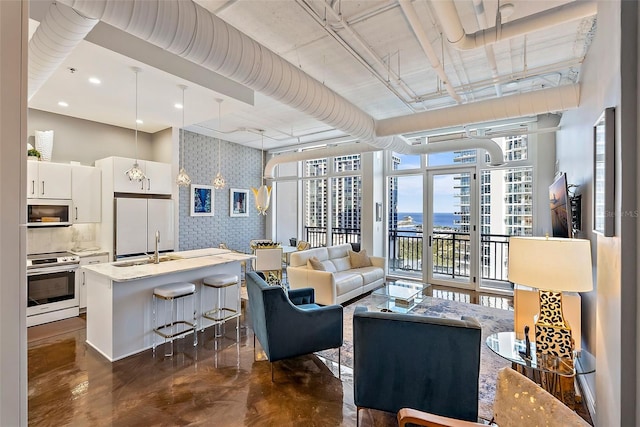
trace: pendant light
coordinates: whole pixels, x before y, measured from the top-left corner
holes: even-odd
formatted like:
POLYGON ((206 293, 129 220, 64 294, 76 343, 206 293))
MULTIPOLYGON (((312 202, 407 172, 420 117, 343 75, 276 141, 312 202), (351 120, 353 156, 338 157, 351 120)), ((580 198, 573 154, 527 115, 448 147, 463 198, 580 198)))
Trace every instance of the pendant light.
POLYGON ((135 74, 135 151, 136 157, 134 162, 133 167, 125 172, 130 181, 136 181, 140 182, 146 179, 145 174, 139 166, 138 161, 138 73, 140 72, 140 68, 136 67, 131 67, 135 74))
MULTIPOLYGON (((223 189, 226 183, 224 178, 221 173, 221 141, 218 137, 218 172, 214 178, 212 184, 215 189, 223 189)), ((219 122, 218 125, 219 130, 221 133, 221 104, 223 101, 223 99, 215 99, 218 103, 219 122)))
POLYGON ((190 186, 191 180, 184 167, 184 147, 186 143, 184 136, 184 132, 185 122, 184 118, 185 114, 185 91, 188 87, 184 85, 178 85, 182 90, 182 116, 181 139, 181 167, 178 174, 176 178, 176 184, 180 187, 185 187, 190 186))
POLYGON ((260 215, 266 215, 266 212, 269 206, 270 200, 271 187, 265 186, 264 181, 264 130, 260 130, 261 134, 261 171, 262 177, 261 186, 257 189, 255 188, 251 188, 255 198, 256 207, 260 215))

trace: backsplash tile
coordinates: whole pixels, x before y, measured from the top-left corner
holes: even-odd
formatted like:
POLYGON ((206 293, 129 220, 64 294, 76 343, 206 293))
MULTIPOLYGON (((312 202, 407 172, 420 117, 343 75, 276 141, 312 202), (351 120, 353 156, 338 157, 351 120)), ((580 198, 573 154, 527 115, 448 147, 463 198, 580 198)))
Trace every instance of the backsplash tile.
POLYGON ((27 229, 27 253, 31 254, 64 251, 79 248, 87 248, 96 246, 96 228, 95 224, 76 224, 69 227, 33 228, 27 229))

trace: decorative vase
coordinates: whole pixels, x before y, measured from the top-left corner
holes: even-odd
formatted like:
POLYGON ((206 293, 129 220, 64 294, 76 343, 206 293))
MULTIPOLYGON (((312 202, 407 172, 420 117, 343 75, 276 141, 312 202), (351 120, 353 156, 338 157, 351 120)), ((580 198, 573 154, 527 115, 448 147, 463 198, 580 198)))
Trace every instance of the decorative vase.
POLYGON ((45 131, 41 131, 35 130, 35 147, 41 154, 40 160, 45 161, 51 161, 52 157, 53 142, 54 130, 45 131))
POLYGON ((37 161, 40 159, 36 156, 27 156, 27 160, 30 161, 37 161))

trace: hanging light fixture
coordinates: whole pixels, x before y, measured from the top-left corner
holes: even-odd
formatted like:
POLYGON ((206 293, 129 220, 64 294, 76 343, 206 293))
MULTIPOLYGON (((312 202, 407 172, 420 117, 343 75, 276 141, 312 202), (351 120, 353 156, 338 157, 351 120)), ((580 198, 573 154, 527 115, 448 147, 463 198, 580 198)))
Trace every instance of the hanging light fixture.
POLYGON ((252 187, 251 188, 255 198, 256 207, 260 215, 266 215, 266 212, 269 206, 270 200, 271 187, 265 186, 264 175, 264 130, 260 130, 261 136, 261 171, 262 177, 261 186, 257 189, 252 187))
POLYGON ((131 169, 127 170, 125 173, 130 180, 131 181, 136 181, 140 182, 147 178, 139 166, 138 161, 138 74, 141 70, 137 67, 131 67, 135 74, 135 141, 135 160, 133 165, 131 169))
MULTIPOLYGON (((218 172, 214 178, 212 184, 215 189, 220 189, 224 188, 226 183, 224 178, 221 173, 221 141, 218 137, 218 172)), ((218 125, 219 131, 221 131, 221 104, 223 101, 223 99, 215 99, 218 103, 219 122, 218 125)))
POLYGON ((186 143, 184 136, 184 132, 185 122, 184 118, 185 114, 185 91, 188 87, 184 85, 178 85, 182 90, 182 116, 181 139, 181 167, 178 174, 176 178, 176 184, 180 187, 185 187, 190 186, 191 180, 184 167, 184 147, 186 143))

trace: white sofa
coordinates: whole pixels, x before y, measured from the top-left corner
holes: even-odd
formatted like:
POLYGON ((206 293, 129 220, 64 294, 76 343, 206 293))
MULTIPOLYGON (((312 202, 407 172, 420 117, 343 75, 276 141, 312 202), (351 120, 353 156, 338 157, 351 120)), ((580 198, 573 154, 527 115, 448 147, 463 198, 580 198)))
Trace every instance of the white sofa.
POLYGON ((315 289, 315 302, 324 305, 338 304, 349 300, 383 285, 385 278, 385 259, 381 257, 369 256, 372 266, 356 268, 352 268, 349 255, 352 246, 348 243, 334 246, 317 248, 291 253, 289 266, 287 268, 287 279, 291 289, 296 289, 310 287, 315 289), (315 256, 323 265, 327 271, 314 270, 306 261, 315 256))

